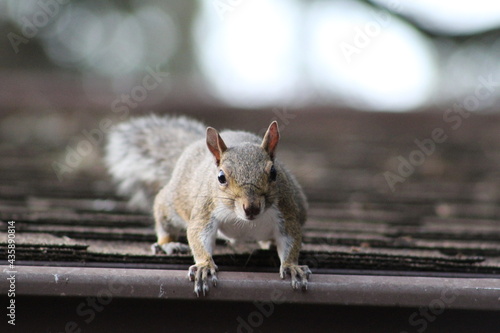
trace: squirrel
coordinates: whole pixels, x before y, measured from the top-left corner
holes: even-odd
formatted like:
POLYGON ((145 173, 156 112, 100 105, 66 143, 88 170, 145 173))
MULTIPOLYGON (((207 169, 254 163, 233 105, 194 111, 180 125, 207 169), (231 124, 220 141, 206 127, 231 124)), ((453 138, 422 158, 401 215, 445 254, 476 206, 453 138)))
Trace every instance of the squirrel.
POLYGON ((302 241, 302 226, 306 221, 307 201, 302 189, 294 177, 275 156, 280 136, 277 121, 272 121, 263 138, 244 131, 218 131, 188 117, 161 116, 151 115, 145 117, 135 118, 117 125, 110 131, 105 149, 105 160, 112 178, 118 185, 118 193, 130 196, 129 204, 143 210, 153 210, 157 242, 152 246, 154 253, 164 252, 168 255, 192 251, 195 263, 188 269, 188 279, 194 282, 194 291, 198 296, 207 294, 209 290, 209 276, 216 287, 218 269, 212 257, 217 237, 232 241, 257 241, 264 248, 273 242, 277 250, 281 263, 279 273, 283 280, 290 274, 292 288, 306 290, 311 272, 307 266, 297 264, 302 241), (186 232, 189 246, 176 241, 181 232, 186 232))

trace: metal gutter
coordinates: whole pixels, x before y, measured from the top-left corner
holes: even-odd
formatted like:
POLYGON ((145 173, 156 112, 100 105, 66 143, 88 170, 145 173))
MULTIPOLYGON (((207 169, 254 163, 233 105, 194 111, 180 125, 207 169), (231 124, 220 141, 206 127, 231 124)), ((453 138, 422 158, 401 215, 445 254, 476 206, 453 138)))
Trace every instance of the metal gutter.
MULTIPOLYGON (((275 302, 273 303, 317 304, 351 306, 426 307, 453 309, 492 310, 500 310, 500 279, 486 278, 455 278, 402 276, 330 275, 312 274, 308 292, 293 291, 289 281, 282 281, 277 273, 227 272, 221 271, 218 276, 219 282, 216 288, 212 287, 208 296, 202 299, 206 301, 275 302)), ((113 297, 126 298, 188 300, 197 298, 184 270, 134 269, 112 268, 17 266, 15 277, 16 296, 66 296, 95 297, 105 300, 113 297)), ((0 269, 3 276, 0 281, 1 294, 6 295, 9 288, 8 273, 8 266, 2 265, 0 269)))

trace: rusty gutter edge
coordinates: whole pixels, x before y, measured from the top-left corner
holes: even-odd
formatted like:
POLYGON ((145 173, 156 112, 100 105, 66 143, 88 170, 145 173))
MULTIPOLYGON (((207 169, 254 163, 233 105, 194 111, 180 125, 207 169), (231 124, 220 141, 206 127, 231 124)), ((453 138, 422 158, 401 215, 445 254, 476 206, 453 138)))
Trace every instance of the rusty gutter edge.
MULTIPOLYGON (((500 310, 500 279, 448 278, 406 276, 327 275, 313 274, 307 292, 293 291, 289 281, 282 281, 276 273, 232 272, 219 272, 218 277, 219 281, 216 288, 212 287, 208 296, 199 299, 205 301, 220 301, 263 302, 336 305, 347 306, 444 307, 448 309, 500 310)), ((16 296, 67 296, 109 298, 109 297, 130 298, 193 300, 197 298, 184 270, 135 269, 111 268, 18 266, 15 275, 16 296)), ((1 295, 7 295, 10 286, 8 266, 2 265, 0 269, 2 273, 0 284, 1 295)))

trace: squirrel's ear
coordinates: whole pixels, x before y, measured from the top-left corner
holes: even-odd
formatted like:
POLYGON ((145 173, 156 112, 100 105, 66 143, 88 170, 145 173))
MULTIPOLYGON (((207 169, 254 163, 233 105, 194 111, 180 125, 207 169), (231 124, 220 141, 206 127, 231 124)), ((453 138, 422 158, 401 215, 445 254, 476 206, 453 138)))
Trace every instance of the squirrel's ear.
POLYGON ((222 153, 224 153, 227 149, 227 148, 224 142, 215 128, 209 127, 207 129, 206 136, 206 140, 208 148, 210 151, 214 156, 216 160, 217 165, 219 165, 221 158, 222 153))
POLYGON ((261 147, 270 155, 271 159, 274 159, 275 152, 279 139, 280 136, 277 121, 273 121, 270 125, 267 131, 264 136, 261 147))

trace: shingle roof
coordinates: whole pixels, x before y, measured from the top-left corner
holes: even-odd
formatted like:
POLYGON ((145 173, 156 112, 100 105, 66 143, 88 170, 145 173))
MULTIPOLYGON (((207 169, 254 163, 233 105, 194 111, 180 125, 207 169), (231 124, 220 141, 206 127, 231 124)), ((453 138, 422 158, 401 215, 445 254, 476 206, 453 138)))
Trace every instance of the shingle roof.
MULTIPOLYGON (((425 155, 425 161, 391 191, 383 173, 391 172, 397 176, 401 158, 408 160, 412 152, 421 150, 414 140, 426 140, 434 128, 446 126, 436 114, 381 115, 317 112, 308 113, 304 110, 300 121, 293 120, 284 130, 279 155, 296 174, 306 191, 310 202, 309 218, 304 230, 304 244, 300 260, 313 269, 312 283, 328 284, 332 276, 345 275, 372 277, 374 282, 381 277, 401 276, 426 285, 420 277, 433 276, 435 280, 451 278, 476 278, 494 285, 500 274, 500 151, 498 121, 494 122, 491 116, 476 116, 460 129, 447 131, 448 139, 436 145, 433 154, 425 155)), ((0 230, 0 256, 6 258, 6 226, 8 221, 16 221, 16 260, 18 265, 126 268, 137 270, 146 269, 163 269, 186 270, 193 260, 189 255, 159 256, 150 254, 150 246, 155 240, 151 216, 128 210, 124 199, 116 196, 100 160, 91 158, 76 172, 67 173, 62 181, 58 180, 52 168, 53 161, 65 161, 64 144, 55 149, 36 144, 17 146, 5 142, 0 148, 0 230)), ((218 241, 214 259, 222 271, 273 272, 277 275, 279 260, 274 252, 258 250, 254 244, 235 248, 218 241)), ((248 124, 266 123, 269 114, 257 113, 248 124)), ((229 123, 227 112, 215 113, 215 123, 229 123)), ((252 279, 267 278, 265 273, 252 274, 252 279)), ((234 119, 233 129, 241 119, 234 119)))

